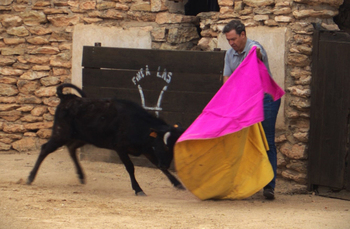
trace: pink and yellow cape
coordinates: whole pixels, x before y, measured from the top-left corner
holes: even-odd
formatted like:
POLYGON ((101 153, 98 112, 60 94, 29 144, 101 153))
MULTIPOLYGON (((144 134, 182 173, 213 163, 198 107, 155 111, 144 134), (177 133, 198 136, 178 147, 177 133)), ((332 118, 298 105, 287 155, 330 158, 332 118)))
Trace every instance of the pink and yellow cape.
POLYGON ((264 119, 263 104, 264 93, 271 94, 275 101, 283 96, 284 92, 274 81, 270 76, 263 62, 257 58, 256 47, 253 47, 245 59, 211 100, 197 118, 178 140, 175 146, 174 159, 178 176, 187 189, 200 199, 241 199, 249 197, 261 189, 273 179, 273 171, 266 153, 268 147, 266 139, 261 123, 264 119))

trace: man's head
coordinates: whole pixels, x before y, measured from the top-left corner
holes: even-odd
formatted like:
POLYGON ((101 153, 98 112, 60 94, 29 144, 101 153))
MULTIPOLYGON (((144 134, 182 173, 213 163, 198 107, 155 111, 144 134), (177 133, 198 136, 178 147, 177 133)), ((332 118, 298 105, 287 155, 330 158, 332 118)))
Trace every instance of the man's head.
POLYGON ((223 32, 226 36, 226 38, 229 44, 236 52, 240 53, 243 51, 247 40, 245 26, 241 21, 237 20, 232 20, 223 28, 223 32))

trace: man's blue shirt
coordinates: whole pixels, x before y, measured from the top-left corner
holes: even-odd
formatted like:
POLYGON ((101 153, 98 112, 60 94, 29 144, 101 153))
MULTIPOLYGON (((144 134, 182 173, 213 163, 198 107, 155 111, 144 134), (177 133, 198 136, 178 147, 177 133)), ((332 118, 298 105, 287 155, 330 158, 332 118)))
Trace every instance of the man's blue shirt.
POLYGON ((248 54, 250 50, 253 46, 255 46, 259 47, 262 55, 262 60, 268 70, 269 73, 272 78, 272 75, 270 71, 269 66, 267 54, 265 50, 262 46, 261 44, 256 41, 249 39, 248 38, 244 49, 241 53, 236 52, 233 48, 231 48, 226 51, 225 62, 224 70, 223 75, 226 76, 231 76, 231 75, 234 71, 240 64, 245 58, 248 54))

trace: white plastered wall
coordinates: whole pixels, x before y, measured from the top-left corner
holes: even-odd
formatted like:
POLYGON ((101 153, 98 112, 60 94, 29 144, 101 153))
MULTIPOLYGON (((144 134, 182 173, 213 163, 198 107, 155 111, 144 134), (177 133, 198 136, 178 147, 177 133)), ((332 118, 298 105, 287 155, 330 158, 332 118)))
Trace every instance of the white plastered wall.
MULTIPOLYGON (((264 27, 250 27, 246 28, 247 36, 250 39, 258 41, 262 45, 266 51, 268 55, 270 69, 274 79, 279 86, 284 89, 285 75, 285 50, 286 34, 287 28, 274 28, 264 27)), ((281 102, 281 106, 278 114, 276 126, 277 129, 285 129, 284 110, 284 97, 282 97, 281 102)), ((225 35, 221 33, 218 37, 218 48, 221 48, 223 50, 228 50, 230 47, 226 39, 225 35)))

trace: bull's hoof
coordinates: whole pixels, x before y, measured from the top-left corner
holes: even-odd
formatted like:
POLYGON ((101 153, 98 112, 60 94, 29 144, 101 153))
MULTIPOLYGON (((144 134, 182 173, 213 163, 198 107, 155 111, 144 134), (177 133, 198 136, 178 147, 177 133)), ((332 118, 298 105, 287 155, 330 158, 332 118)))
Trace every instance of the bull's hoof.
POLYGON ((186 188, 181 184, 179 184, 174 187, 180 190, 186 190, 186 188))
POLYGON ((137 191, 136 196, 148 196, 142 191, 138 192, 137 191))
POLYGON ((34 181, 28 177, 27 181, 26 182, 27 185, 32 185, 30 184, 34 181))
POLYGON ((85 184, 85 179, 79 179, 79 180, 81 184, 85 184))

